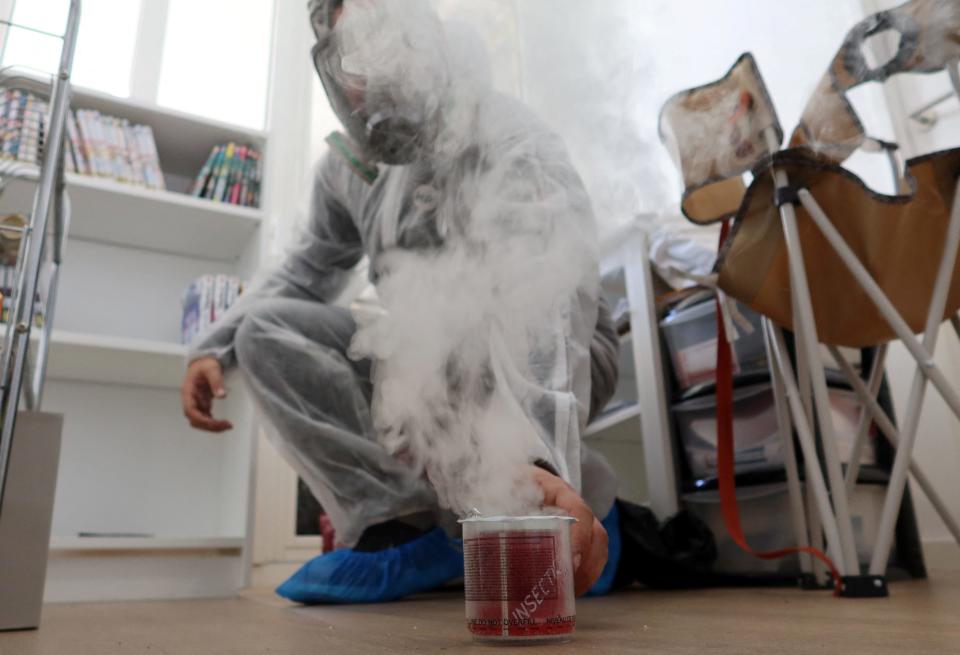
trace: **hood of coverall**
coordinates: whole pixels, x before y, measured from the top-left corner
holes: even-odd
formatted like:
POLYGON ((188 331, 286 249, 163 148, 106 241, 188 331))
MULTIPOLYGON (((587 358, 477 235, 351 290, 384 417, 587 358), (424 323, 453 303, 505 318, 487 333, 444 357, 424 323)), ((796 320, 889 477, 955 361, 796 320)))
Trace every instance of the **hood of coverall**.
POLYGON ((400 2, 389 0, 310 0, 308 7, 312 25, 317 41, 312 52, 314 64, 332 107, 364 160, 391 165, 409 164, 429 145, 438 128, 441 104, 449 83, 449 73, 445 56, 445 39, 442 25, 428 3, 422 0, 407 0, 400 2), (341 5, 345 10, 334 26, 332 19, 334 12, 341 5))

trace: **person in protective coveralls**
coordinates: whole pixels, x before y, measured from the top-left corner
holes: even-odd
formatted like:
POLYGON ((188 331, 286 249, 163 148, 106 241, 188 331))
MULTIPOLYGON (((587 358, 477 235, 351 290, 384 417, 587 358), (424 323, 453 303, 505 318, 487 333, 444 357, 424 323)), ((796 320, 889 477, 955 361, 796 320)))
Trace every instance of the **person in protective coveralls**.
MULTIPOLYGON (((492 374, 478 377, 488 396, 495 385, 512 398, 535 435, 531 446, 516 450, 529 477, 542 494, 542 504, 567 511, 579 520, 574 527, 574 559, 577 593, 610 591, 620 553, 615 477, 605 461, 579 444, 588 416, 602 409, 616 383, 617 340, 606 309, 600 306, 596 256, 586 235, 595 232, 590 202, 561 142, 520 104, 497 93, 477 79, 458 80, 443 26, 434 15, 382 26, 374 21, 348 32, 351 17, 401 4, 406 17, 427 4, 419 0, 310 0, 308 9, 317 41, 312 56, 331 103, 347 133, 330 136, 330 149, 316 169, 308 224, 280 267, 254 288, 192 346, 182 390, 184 413, 194 428, 218 433, 232 427, 212 414, 213 399, 225 397, 224 370, 238 368, 270 427, 275 445, 318 498, 334 527, 338 548, 309 562, 277 591, 297 602, 371 602, 391 600, 439 586, 463 575, 462 552, 438 525, 438 503, 462 510, 454 500, 458 480, 441 469, 412 472, 401 447, 385 448, 378 401, 389 406, 388 390, 378 389, 382 363, 356 357, 350 346, 358 327, 350 310, 331 305, 361 258, 367 255, 374 286, 389 278, 393 252, 428 253, 464 246, 467 251, 498 250, 495 238, 480 246, 472 237, 481 207, 511 206, 510 212, 494 208, 491 224, 509 241, 529 217, 549 222, 551 232, 586 240, 570 282, 556 284, 565 300, 537 326, 525 329, 530 341, 510 365, 522 383, 507 385, 492 374), (450 89, 469 87, 471 93, 456 95, 450 89), (375 38, 362 39, 365 27, 375 38)), ((433 406, 433 425, 442 427, 469 413, 471 400, 461 392, 456 408, 433 406)), ((544 235, 534 231, 522 237, 537 245, 544 235)), ((520 289, 528 280, 506 280, 520 289)), ((421 316, 425 326, 438 317, 421 316)))

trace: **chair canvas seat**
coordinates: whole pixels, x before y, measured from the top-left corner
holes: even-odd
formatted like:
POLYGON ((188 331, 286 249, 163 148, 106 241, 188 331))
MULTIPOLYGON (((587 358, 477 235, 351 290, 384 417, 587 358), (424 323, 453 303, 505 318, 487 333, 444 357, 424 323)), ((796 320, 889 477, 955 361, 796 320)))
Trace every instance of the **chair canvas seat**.
MULTIPOLYGON (((886 196, 873 192, 860 179, 842 167, 813 158, 805 150, 795 149, 775 154, 772 166, 787 173, 793 186, 807 188, 915 334, 923 331, 949 220, 953 193, 960 170, 960 149, 937 153, 909 162, 908 171, 913 191, 907 196, 886 196)), ((788 257, 779 212, 774 203, 774 181, 769 162, 756 170, 756 177, 746 193, 730 237, 717 263, 719 288, 786 329, 794 325, 788 257)), ((876 345, 895 339, 895 333, 802 207, 797 205, 798 224, 818 335, 824 343, 857 348, 876 345)), ((944 319, 960 311, 960 267, 958 263, 950 289, 944 319)))

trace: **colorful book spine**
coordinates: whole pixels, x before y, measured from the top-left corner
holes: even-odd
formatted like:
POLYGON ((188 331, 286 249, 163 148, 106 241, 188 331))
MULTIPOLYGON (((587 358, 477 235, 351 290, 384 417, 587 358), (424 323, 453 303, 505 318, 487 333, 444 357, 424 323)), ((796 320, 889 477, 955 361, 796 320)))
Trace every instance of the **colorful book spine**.
POLYGON ((239 277, 223 274, 201 276, 188 285, 182 298, 181 339, 184 344, 190 344, 196 337, 204 332, 215 322, 221 319, 238 300, 243 290, 243 285, 239 277))
POLYGON ((143 164, 143 158, 139 148, 139 141, 136 137, 134 127, 125 121, 122 127, 121 134, 122 141, 124 145, 124 152, 126 164, 128 168, 129 183, 139 186, 146 186, 146 179, 143 164))
POLYGON ((251 147, 248 151, 248 155, 241 173, 241 178, 238 204, 248 206, 249 204, 248 200, 250 191, 251 171, 254 165, 255 150, 251 147))
POLYGON ((115 180, 120 180, 122 177, 122 166, 117 155, 117 147, 114 140, 113 129, 113 118, 108 116, 104 116, 98 113, 95 117, 95 121, 100 137, 102 153, 106 166, 106 176, 115 180))
POLYGON ((4 89, 2 95, 0 98, 0 155, 2 155, 2 146, 5 139, 8 127, 10 111, 12 104, 12 91, 8 89, 4 89))
POLYGON ((154 189, 161 190, 165 188, 165 181, 160 163, 154 135, 151 127, 146 125, 139 125, 135 128, 139 138, 138 145, 145 158, 145 170, 147 173, 148 187, 154 189))
POLYGON ((227 309, 231 308, 239 298, 242 291, 242 285, 240 279, 235 276, 230 276, 228 280, 229 283, 227 297, 227 309))
POLYGON ((231 142, 223 145, 214 146, 197 175, 191 187, 191 194, 196 197, 242 206, 256 206, 259 194, 259 179, 261 168, 261 154, 251 146, 231 142))
POLYGON ((141 182, 140 176, 137 171, 136 161, 137 157, 137 147, 128 140, 127 136, 130 126, 129 120, 123 119, 118 122, 116 130, 118 143, 120 144, 120 152, 124 170, 124 180, 129 183, 138 186, 141 182))
POLYGON ((232 204, 240 204, 240 191, 242 184, 242 178, 247 159, 247 154, 248 150, 247 146, 238 146, 237 155, 231 167, 228 190, 226 201, 232 204))
POLYGON ((215 278, 211 275, 205 275, 200 278, 201 290, 201 304, 200 331, 203 332, 209 328, 213 321, 213 298, 215 283, 215 278))
POLYGON ((108 178, 115 178, 115 172, 113 158, 106 128, 104 117, 98 111, 90 111, 89 116, 94 136, 94 147, 97 153, 99 169, 99 175, 108 178))
POLYGON ((253 187, 254 191, 250 206, 259 208, 261 200, 262 175, 263 165, 262 158, 258 153, 254 175, 254 183, 253 187))
POLYGON ((81 146, 88 162, 88 173, 95 176, 100 174, 101 169, 98 150, 95 146, 93 130, 90 119, 90 112, 86 110, 76 110, 76 118, 81 146))
POLYGON ((201 330, 203 310, 203 283, 201 278, 193 282, 186 288, 182 301, 181 337, 182 343, 187 344, 191 343, 201 330))
POLYGON ((8 104, 8 108, 2 144, 0 144, 0 156, 7 158, 12 158, 11 152, 11 148, 13 141, 19 101, 19 91, 11 89, 8 104))
POLYGON ((77 125, 76 113, 72 110, 67 117, 67 132, 76 164, 76 169, 78 173, 85 174, 89 174, 90 170, 87 155, 84 148, 77 125))
POLYGON ((113 117, 110 117, 108 124, 109 134, 112 147, 116 173, 114 179, 129 183, 133 182, 128 159, 126 144, 122 132, 124 120, 113 117))
POLYGON ((218 274, 215 278, 214 291, 212 321, 214 322, 220 318, 225 314, 227 307, 227 297, 229 285, 229 280, 227 275, 223 274, 218 274))
POLYGON ((115 180, 122 181, 126 181, 125 174, 122 148, 117 139, 117 134, 118 120, 110 116, 101 116, 101 122, 104 132, 104 138, 106 146, 108 159, 110 165, 111 177, 115 180))
POLYGON ((99 175, 100 170, 99 157, 98 153, 94 145, 94 137, 90 123, 88 112, 85 110, 77 111, 77 118, 81 133, 81 137, 85 150, 89 153, 90 171, 90 175, 99 175))
MULTIPOLYGON (((127 183, 161 190, 166 186, 152 129, 148 126, 131 124, 128 119, 104 115, 94 110, 78 109, 67 114, 62 151, 65 169, 69 172, 103 177, 127 183)), ((0 88, 0 158, 39 164, 50 132, 47 122, 49 105, 44 99, 21 89, 0 88)))
POLYGON ((236 145, 232 142, 227 144, 225 155, 218 172, 217 180, 215 189, 213 190, 212 199, 216 201, 223 201, 226 193, 229 172, 236 152, 236 145))
POLYGON ((75 140, 71 137, 70 130, 70 118, 68 114, 66 122, 63 147, 65 167, 66 171, 72 173, 79 173, 78 163, 75 140))
POLYGON ((24 93, 19 90, 14 90, 11 102, 11 107, 6 132, 5 130, 2 152, 4 157, 11 159, 15 159, 18 151, 23 107, 21 103, 26 100, 24 93))
POLYGON ((227 155, 227 146, 222 146, 219 153, 212 172, 204 197, 213 200, 216 187, 220 178, 221 170, 223 168, 227 155))
POLYGON ((208 157, 200 171, 195 181, 191 190, 191 195, 198 197, 206 197, 204 194, 209 183, 214 166, 223 150, 223 146, 216 146, 211 151, 208 157))
POLYGON ((39 150, 40 127, 36 110, 36 97, 28 92, 25 97, 20 129, 18 149, 14 156, 19 161, 32 163, 36 161, 39 150))

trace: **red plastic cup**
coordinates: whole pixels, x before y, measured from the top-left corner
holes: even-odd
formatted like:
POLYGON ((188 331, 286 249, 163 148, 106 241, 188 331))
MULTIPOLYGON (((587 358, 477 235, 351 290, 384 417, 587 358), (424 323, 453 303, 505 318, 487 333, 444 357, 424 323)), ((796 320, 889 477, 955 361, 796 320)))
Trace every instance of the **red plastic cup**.
POLYGON ((571 538, 571 517, 539 516, 535 517, 507 517, 471 518, 460 521, 463 525, 467 627, 477 641, 538 643, 568 641, 575 630, 576 617, 571 538))

